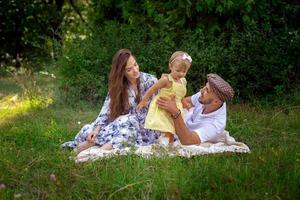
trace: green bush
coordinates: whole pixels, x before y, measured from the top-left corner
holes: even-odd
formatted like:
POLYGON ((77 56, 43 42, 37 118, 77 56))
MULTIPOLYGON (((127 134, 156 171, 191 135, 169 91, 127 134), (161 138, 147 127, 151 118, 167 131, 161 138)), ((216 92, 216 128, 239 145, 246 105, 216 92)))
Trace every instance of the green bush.
POLYGON ((106 88, 104 82, 106 82, 105 73, 104 74, 105 69, 109 63, 109 60, 105 58, 97 46, 97 42, 91 39, 85 39, 87 40, 78 41, 71 44, 65 49, 64 56, 59 60, 62 77, 63 77, 61 87, 62 96, 67 102, 72 104, 78 100, 87 100, 95 103, 99 98, 103 96, 106 88))
POLYGON ((91 33, 85 40, 66 44, 64 51, 64 57, 61 65, 64 77, 63 90, 67 97, 74 96, 75 99, 83 99, 96 102, 107 93, 107 79, 112 57, 116 51, 122 48, 130 48, 136 56, 142 71, 149 72, 159 77, 164 73, 168 72, 168 60, 172 53, 177 50, 187 51, 193 57, 193 64, 187 76, 188 84, 188 95, 198 91, 205 81, 207 73, 218 73, 235 88, 237 100, 246 100, 268 96, 272 98, 281 98, 287 93, 299 89, 300 71, 299 51, 300 44, 298 23, 300 6, 296 5, 292 2, 275 1, 271 4, 267 1, 256 2, 244 0, 236 1, 191 1, 187 0, 169 1, 144 1, 137 3, 131 0, 113 1, 107 0, 103 1, 92 0, 90 5, 89 18, 89 24, 92 28, 91 33), (102 83, 97 87, 98 82, 102 83))
POLYGON ((74 41, 65 46, 63 54, 65 55, 59 60, 62 77, 63 77, 61 87, 62 94, 69 103, 74 103, 80 100, 85 100, 96 103, 103 99, 107 93, 108 76, 110 69, 113 55, 121 48, 130 48, 137 58, 141 71, 149 72, 155 75, 160 75, 163 71, 165 74, 168 70, 168 59, 171 54, 174 43, 169 37, 163 37, 159 39, 155 36, 149 37, 147 30, 142 28, 138 29, 127 25, 122 25, 116 22, 108 22, 102 27, 98 29, 90 36, 83 40, 74 41))
POLYGON ((200 85, 204 83, 207 73, 215 73, 219 74, 233 86, 236 92, 237 97, 241 99, 261 98, 266 95, 271 95, 281 97, 298 85, 299 81, 299 75, 296 75, 298 70, 299 62, 296 58, 294 51, 299 52, 299 48, 300 42, 298 33, 287 37, 283 37, 286 33, 278 34, 261 32, 254 28, 244 32, 223 33, 218 38, 210 39, 201 29, 187 33, 185 39, 186 43, 182 45, 182 49, 186 49, 193 56, 193 65, 188 74, 188 79, 191 85, 191 90, 196 90, 200 85), (299 44, 297 47, 294 43, 299 44))
MULTIPOLYGON (((224 65, 219 69, 223 74, 229 78, 237 90, 240 97, 248 99, 254 97, 261 97, 271 94, 280 98, 295 87, 291 83, 297 84, 299 81, 299 77, 290 82, 299 64, 299 60, 296 61, 294 56, 288 52, 293 50, 290 46, 295 42, 300 45, 299 36, 294 37, 286 37, 287 32, 276 34, 273 32, 262 32, 255 29, 243 33, 237 33, 233 35, 228 47, 224 50, 224 54, 222 58, 222 62, 224 65)), ((294 48, 295 50, 299 52, 299 46, 298 49, 294 48)))
POLYGON ((299 78, 297 74, 297 67, 300 61, 296 59, 296 54, 292 51, 299 51, 299 37, 298 33, 291 34, 284 38, 282 34, 277 34, 265 32, 261 32, 254 28, 244 32, 223 33, 218 37, 212 37, 201 29, 190 30, 186 30, 180 41, 176 40, 175 34, 171 33, 155 34, 145 27, 135 28, 129 25, 121 24, 117 22, 111 22, 106 24, 91 36, 82 41, 78 41, 66 46, 61 67, 64 79, 62 88, 65 93, 67 98, 83 99, 93 102, 97 102, 103 99, 106 94, 107 90, 108 75, 110 70, 111 60, 115 52, 121 48, 130 48, 136 56, 142 71, 148 72, 160 77, 161 74, 168 72, 168 60, 172 53, 177 50, 187 51, 193 57, 193 64, 187 76, 188 83, 188 93, 191 94, 199 90, 199 87, 204 84, 207 73, 218 73, 232 85, 236 91, 238 99, 250 99, 254 97, 259 98, 269 94, 279 97, 295 87, 291 80, 297 85, 299 78))
POLYGON ((33 1, 17 0, 12 0, 8 1, 0 1, 0 16, 2 20, 0 27, 1 34, 0 41, 2 45, 0 51, 1 60, 9 63, 13 59, 17 60, 16 66, 20 67, 19 59, 26 58, 32 61, 38 59, 37 57, 50 57, 50 55, 53 51, 54 41, 60 41, 61 28, 60 26, 64 16, 62 9, 64 2, 59 0, 53 1, 49 1, 37 0, 33 1))

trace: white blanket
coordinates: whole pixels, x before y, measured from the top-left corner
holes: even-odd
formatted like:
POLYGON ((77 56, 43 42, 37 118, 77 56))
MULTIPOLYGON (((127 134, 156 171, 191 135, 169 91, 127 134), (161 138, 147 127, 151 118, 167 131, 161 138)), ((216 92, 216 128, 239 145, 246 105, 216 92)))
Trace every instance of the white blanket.
POLYGON ((81 152, 76 156, 75 161, 78 162, 84 162, 90 160, 95 160, 101 158, 109 157, 113 156, 122 155, 135 154, 147 158, 153 156, 175 156, 188 157, 207 154, 221 153, 226 152, 246 153, 250 153, 249 147, 245 144, 240 142, 236 142, 234 138, 229 135, 229 132, 225 131, 216 143, 202 143, 199 145, 182 145, 177 141, 172 145, 165 145, 161 142, 153 145, 136 147, 128 147, 121 149, 104 150, 97 146, 92 147, 81 152))

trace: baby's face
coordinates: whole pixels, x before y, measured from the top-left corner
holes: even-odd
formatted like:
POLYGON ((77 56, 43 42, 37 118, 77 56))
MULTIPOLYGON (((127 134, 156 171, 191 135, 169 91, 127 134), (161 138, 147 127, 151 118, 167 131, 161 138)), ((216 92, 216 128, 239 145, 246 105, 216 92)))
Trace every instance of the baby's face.
POLYGON ((171 73, 170 73, 174 80, 178 80, 186 76, 187 73, 190 67, 186 67, 184 63, 182 61, 176 60, 175 61, 171 63, 170 67, 171 73))

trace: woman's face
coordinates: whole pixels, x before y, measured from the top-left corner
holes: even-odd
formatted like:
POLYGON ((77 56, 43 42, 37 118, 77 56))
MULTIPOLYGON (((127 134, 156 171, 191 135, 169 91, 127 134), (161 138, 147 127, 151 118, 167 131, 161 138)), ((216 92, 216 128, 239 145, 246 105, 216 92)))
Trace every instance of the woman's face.
POLYGON ((135 83, 137 78, 139 78, 140 74, 139 67, 136 61, 133 56, 130 56, 127 62, 127 65, 125 67, 125 75, 128 80, 132 83, 135 83))

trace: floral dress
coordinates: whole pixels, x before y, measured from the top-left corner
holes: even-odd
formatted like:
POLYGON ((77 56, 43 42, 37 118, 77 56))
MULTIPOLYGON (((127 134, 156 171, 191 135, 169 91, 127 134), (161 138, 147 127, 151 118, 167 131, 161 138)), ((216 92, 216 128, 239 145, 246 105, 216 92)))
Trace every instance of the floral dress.
MULTIPOLYGON (((100 125, 101 129, 95 138, 95 143, 101 146, 107 143, 112 144, 113 148, 121 148, 134 145, 137 146, 142 146, 151 144, 155 142, 159 135, 159 132, 153 130, 145 129, 144 126, 145 120, 147 113, 148 107, 145 108, 139 111, 135 110, 138 103, 136 100, 136 95, 133 89, 129 87, 128 91, 129 105, 129 110, 128 114, 122 115, 117 118, 113 121, 109 123, 108 121, 109 111, 109 107, 110 99, 109 94, 106 98, 102 108, 97 118, 93 123, 83 126, 79 133, 75 137, 73 141, 66 142, 61 145, 62 148, 67 147, 74 148, 80 143, 86 141, 88 135, 96 126, 100 125)), ((141 96, 143 96, 146 92, 157 80, 155 77, 149 74, 141 72, 140 75, 140 88, 141 96)))

